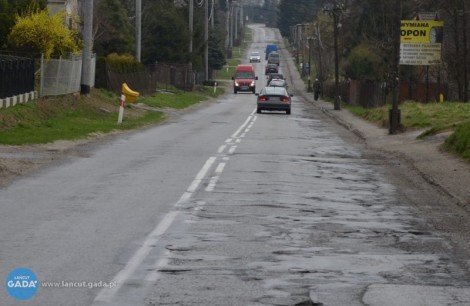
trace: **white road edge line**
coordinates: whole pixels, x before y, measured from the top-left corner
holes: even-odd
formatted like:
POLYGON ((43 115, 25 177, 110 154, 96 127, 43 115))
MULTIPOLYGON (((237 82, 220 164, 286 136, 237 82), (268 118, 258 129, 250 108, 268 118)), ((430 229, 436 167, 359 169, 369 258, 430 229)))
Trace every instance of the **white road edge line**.
MULTIPOLYGON (((104 303, 110 303, 123 285, 132 275, 142 263, 156 244, 160 238, 169 228, 179 214, 179 210, 172 210, 165 215, 152 232, 148 234, 141 247, 136 250, 123 269, 119 271, 111 281, 117 285, 112 288, 102 288, 94 300, 93 305, 104 303)), ((188 201, 197 189, 210 168, 218 157, 210 157, 205 163, 187 189, 175 204, 175 207, 188 201)), ((165 256, 158 260, 154 272, 147 275, 146 280, 156 281, 158 278, 158 269, 162 266, 167 264, 169 253, 168 251, 165 256)), ((256 110, 255 108, 245 121, 231 137, 236 138, 243 128, 252 120, 256 120, 256 116, 253 116, 256 110)), ((215 171, 217 173, 221 173, 225 167, 225 163, 220 163, 215 171)), ((236 146, 232 146, 229 151, 235 151, 236 146)), ((214 186, 219 177, 212 177, 215 179, 214 186)))
MULTIPOLYGON (((99 293, 94 300, 94 303, 101 302, 109 303, 129 277, 133 274, 155 246, 161 235, 165 233, 178 215, 179 211, 174 210, 167 213, 164 217, 151 233, 147 236, 142 245, 129 260, 124 268, 116 275, 112 281, 116 286, 112 288, 103 288, 99 293)), ((190 185, 187 192, 185 192, 177 203, 180 204, 188 200, 197 188, 209 169, 215 161, 217 157, 210 157, 198 173, 193 181, 190 185)))

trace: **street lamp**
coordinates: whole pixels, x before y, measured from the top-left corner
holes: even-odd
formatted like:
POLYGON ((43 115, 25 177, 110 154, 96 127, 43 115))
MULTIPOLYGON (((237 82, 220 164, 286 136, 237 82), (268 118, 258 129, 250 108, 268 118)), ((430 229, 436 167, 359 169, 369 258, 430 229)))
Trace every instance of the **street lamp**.
POLYGON ((328 12, 329 15, 333 18, 334 24, 333 23, 334 31, 334 46, 335 68, 335 86, 334 109, 337 110, 341 109, 340 103, 339 90, 339 66, 338 43, 338 29, 340 25, 339 21, 341 13, 344 7, 343 3, 336 3, 332 4, 330 3, 325 7, 324 11, 328 12))

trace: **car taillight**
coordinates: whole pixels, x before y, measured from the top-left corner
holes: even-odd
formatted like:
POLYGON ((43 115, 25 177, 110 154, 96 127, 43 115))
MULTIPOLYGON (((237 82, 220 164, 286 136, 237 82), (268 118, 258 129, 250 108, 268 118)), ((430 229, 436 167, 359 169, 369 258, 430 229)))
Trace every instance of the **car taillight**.
POLYGON ((259 99, 259 101, 268 101, 268 98, 263 96, 260 96, 259 99))
POLYGON ((285 97, 282 97, 281 100, 283 102, 289 102, 289 98, 285 97))

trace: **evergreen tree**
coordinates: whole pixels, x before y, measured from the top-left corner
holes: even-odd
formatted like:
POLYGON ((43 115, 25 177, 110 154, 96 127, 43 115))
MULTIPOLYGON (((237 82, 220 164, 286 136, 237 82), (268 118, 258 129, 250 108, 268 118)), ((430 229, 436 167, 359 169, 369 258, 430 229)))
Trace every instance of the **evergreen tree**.
POLYGON ((172 0, 164 0, 162 1, 147 1, 143 3, 142 30, 142 62, 146 64, 154 63, 156 61, 162 62, 185 63, 189 63, 189 33, 188 24, 186 19, 187 13, 187 8, 183 9, 175 7, 172 0))
POLYGON ((281 0, 279 6, 278 28, 283 36, 288 37, 290 36, 290 27, 295 25, 313 21, 315 17, 319 10, 321 10, 320 3, 322 1, 314 0, 281 0))
POLYGON ((133 53, 135 40, 133 30, 134 28, 130 21, 129 17, 126 10, 123 5, 119 0, 102 0, 95 2, 96 8, 94 22, 95 26, 94 45, 94 49, 97 54, 101 56, 105 56, 114 52, 121 54, 128 53, 133 53))

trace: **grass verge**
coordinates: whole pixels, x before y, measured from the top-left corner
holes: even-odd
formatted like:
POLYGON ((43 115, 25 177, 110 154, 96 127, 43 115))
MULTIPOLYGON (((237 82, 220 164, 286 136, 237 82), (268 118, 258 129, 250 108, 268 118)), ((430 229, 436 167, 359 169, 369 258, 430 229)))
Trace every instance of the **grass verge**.
MULTIPOLYGON (((147 110, 126 105, 122 124, 117 124, 119 105, 117 96, 110 92, 94 89, 89 97, 85 97, 78 95, 68 95, 53 97, 48 97, 0 110, 0 144, 15 145, 47 143, 59 140, 71 140, 80 139, 96 133, 107 133, 117 130, 127 130, 161 122, 165 117, 164 112, 147 110)), ((138 101, 154 107, 165 108, 182 109, 212 97, 223 94, 224 89, 219 86, 214 94, 213 87, 200 87, 194 93, 178 92, 171 94, 158 94, 154 97, 141 97, 138 101)))
POLYGON ((443 148, 451 152, 452 152, 470 162, 470 120, 457 126, 453 134, 450 135, 443 144, 443 148))
POLYGON ((153 96, 143 97, 139 99, 139 102, 155 108, 162 108, 183 109, 206 100, 212 97, 216 97, 224 93, 223 86, 217 86, 215 93, 214 91, 214 87, 202 86, 197 88, 192 92, 186 92, 177 90, 171 91, 161 91, 153 96))
MULTIPOLYGON (((447 131, 454 131, 446 141, 443 147, 447 150, 453 152, 469 161, 470 161, 470 103, 450 102, 440 104, 436 103, 432 103, 426 104, 408 101, 399 106, 401 114, 401 125, 404 130, 413 130, 422 129, 424 130, 417 138, 423 138, 447 131)), ((345 107, 354 114, 376 124, 381 127, 388 128, 389 126, 388 116, 391 106, 387 105, 379 108, 368 109, 356 106, 351 106, 345 105, 345 107)))

